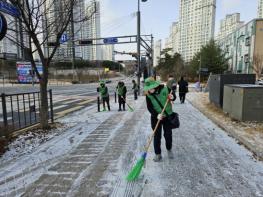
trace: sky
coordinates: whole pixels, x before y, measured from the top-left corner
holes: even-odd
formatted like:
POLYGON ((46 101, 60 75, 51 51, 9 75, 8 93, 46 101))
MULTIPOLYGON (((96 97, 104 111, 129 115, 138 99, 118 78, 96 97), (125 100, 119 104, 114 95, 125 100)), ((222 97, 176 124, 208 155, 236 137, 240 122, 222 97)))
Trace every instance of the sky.
MULTIPOLYGON (((126 35, 136 35, 136 22, 137 0, 100 0, 101 4, 101 37, 110 37, 126 35)), ((146 2, 141 2, 141 18, 142 22, 141 29, 142 34, 153 34, 155 41, 161 39, 162 39, 164 44, 164 39, 169 36, 170 27, 172 23, 179 20, 179 0, 149 0, 146 2)), ((241 20, 247 22, 257 17, 257 12, 258 0, 217 0, 216 17, 216 27, 215 32, 217 33, 219 29, 220 20, 224 18, 228 14, 240 12, 241 16, 241 20)), ((118 51, 136 52, 136 45, 132 45, 116 45, 115 49, 118 51)), ((127 56, 117 56, 116 59, 131 59, 127 56)))

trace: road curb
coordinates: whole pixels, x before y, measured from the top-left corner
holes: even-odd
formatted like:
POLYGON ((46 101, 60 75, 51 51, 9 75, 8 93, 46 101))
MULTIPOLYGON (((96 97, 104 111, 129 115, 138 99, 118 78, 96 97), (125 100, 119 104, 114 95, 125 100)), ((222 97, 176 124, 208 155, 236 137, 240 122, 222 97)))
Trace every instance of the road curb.
POLYGON ((240 144, 244 145, 248 150, 252 152, 257 160, 259 160, 263 161, 263 152, 262 150, 258 150, 258 147, 251 143, 242 136, 241 136, 237 133, 236 133, 234 129, 224 124, 217 119, 211 116, 211 114, 202 109, 202 108, 193 102, 188 99, 187 99, 191 105, 195 107, 197 109, 209 119, 222 129, 227 132, 230 136, 237 140, 240 144))

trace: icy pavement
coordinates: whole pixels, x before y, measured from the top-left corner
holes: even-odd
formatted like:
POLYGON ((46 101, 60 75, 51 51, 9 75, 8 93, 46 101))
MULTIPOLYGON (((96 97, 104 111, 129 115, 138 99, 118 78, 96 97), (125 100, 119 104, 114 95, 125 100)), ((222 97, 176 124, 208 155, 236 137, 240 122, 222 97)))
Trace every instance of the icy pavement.
POLYGON ((263 163, 255 160, 250 152, 243 147, 237 144, 237 142, 209 120, 190 104, 188 103, 182 105, 178 103, 175 108, 180 114, 181 128, 174 131, 173 136, 174 144, 173 151, 175 156, 173 160, 168 160, 165 149, 163 147, 164 158, 161 163, 157 163, 151 162, 153 154, 151 150, 149 161, 147 167, 144 171, 144 175, 146 182, 143 191, 142 196, 242 196, 246 197, 251 196, 263 196, 263 163))
POLYGON ((0 196, 69 196, 83 197, 92 196, 113 196, 117 197, 130 196, 160 197, 169 196, 263 196, 263 163, 253 159, 252 154, 225 133, 197 110, 189 103, 182 105, 176 102, 175 109, 180 115, 181 128, 173 131, 174 159, 169 159, 163 145, 163 161, 155 164, 152 160, 154 154, 151 146, 146 163, 146 168, 143 169, 139 180, 129 183, 125 182, 125 177, 140 155, 147 138, 151 134, 150 121, 150 116, 146 108, 144 98, 140 96, 140 100, 135 102, 129 99, 129 103, 136 108, 134 112, 116 112, 117 105, 113 105, 113 112, 94 113, 96 109, 83 110, 67 117, 62 121, 72 125, 70 129, 41 145, 37 150, 6 162, 2 162, 0 168, 0 196))

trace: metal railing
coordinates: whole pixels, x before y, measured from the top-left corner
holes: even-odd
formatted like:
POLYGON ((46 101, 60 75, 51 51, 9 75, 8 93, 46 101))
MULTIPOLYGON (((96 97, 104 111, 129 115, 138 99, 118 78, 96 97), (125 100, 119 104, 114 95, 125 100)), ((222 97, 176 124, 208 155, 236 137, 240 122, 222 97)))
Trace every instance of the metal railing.
MULTIPOLYGON (((40 92, 27 92, 29 93, 9 94, 1 94, 0 117, 0 135, 7 135, 17 130, 25 128, 31 126, 40 122, 40 111, 41 101, 40 92)), ((48 116, 52 123, 53 121, 53 107, 52 94, 52 90, 48 90, 48 105, 49 107, 48 112, 48 116)))

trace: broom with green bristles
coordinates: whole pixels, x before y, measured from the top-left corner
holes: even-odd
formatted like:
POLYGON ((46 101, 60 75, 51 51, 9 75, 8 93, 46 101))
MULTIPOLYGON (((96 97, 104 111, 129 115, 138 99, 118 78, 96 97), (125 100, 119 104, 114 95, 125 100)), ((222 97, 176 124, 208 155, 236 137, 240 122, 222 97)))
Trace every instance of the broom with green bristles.
POLYGON ((126 103, 128 107, 130 112, 133 112, 134 110, 126 101, 124 98, 124 97, 121 96, 121 97, 125 103, 126 103))
MULTIPOLYGON (((158 121, 149 140, 146 147, 145 146, 145 150, 141 157, 137 162, 136 164, 129 173, 127 177, 126 178, 127 181, 132 181, 136 180, 139 176, 146 159, 148 150, 149 150, 150 145, 156 132, 161 120, 158 120, 158 121)), ((169 102, 169 100, 168 98, 161 113, 163 115, 164 112, 169 102)))

